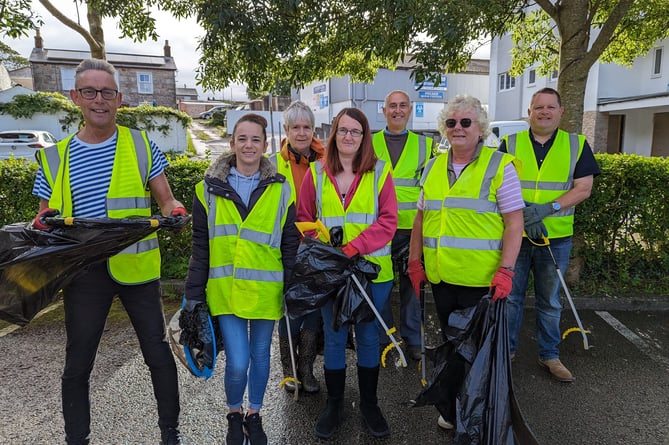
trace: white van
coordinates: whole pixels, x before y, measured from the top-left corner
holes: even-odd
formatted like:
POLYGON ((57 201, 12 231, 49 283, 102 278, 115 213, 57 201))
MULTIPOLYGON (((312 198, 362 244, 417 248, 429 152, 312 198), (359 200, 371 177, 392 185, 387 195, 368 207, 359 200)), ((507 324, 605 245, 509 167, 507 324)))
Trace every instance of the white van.
POLYGON ((490 122, 491 133, 487 138, 484 145, 495 148, 499 146, 499 142, 502 137, 507 135, 512 134, 529 129, 529 124, 523 120, 518 120, 516 121, 494 121, 490 122))

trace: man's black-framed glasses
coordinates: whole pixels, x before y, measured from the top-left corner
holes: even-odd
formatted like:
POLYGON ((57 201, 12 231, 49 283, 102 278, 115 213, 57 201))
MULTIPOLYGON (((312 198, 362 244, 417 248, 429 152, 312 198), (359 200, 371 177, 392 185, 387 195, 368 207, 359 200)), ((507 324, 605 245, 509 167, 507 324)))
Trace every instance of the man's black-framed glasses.
MULTIPOLYGON (((462 128, 468 128, 472 125, 473 120, 469 118, 464 118, 459 121, 462 128)), ((457 125, 458 121, 458 120, 451 118, 450 119, 446 119, 445 123, 447 128, 453 128, 457 125)))
POLYGON ((81 96, 85 99, 90 100, 95 99, 99 92, 101 96, 104 100, 112 100, 116 98, 118 94, 118 90, 108 89, 102 89, 100 90, 92 88, 82 88, 77 90, 81 96))

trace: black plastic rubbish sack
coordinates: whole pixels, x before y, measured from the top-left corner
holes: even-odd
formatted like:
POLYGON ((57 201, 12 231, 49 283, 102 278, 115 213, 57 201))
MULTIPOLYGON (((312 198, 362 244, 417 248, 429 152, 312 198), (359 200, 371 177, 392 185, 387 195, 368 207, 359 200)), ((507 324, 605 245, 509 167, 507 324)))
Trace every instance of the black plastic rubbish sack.
POLYGON ((490 297, 486 296, 474 307, 454 312, 449 319, 449 328, 446 334, 448 341, 437 349, 434 354, 435 366, 431 379, 416 400, 415 406, 435 405, 444 416, 449 398, 456 393, 456 431, 453 443, 460 445, 538 445, 537 441, 523 417, 514 394, 509 353, 506 311, 506 300, 500 300, 492 305, 490 297))
POLYGON ((24 326, 41 310, 56 300, 58 291, 83 272, 88 265, 105 260, 159 229, 180 230, 190 221, 190 217, 168 217, 157 216, 149 218, 104 219, 79 218, 47 218, 48 222, 55 226, 50 232, 33 229, 30 223, 15 223, 0 228, 0 320, 24 326))
POLYGON ((292 318, 298 318, 322 307, 330 298, 334 299, 334 307, 333 328, 337 329, 341 326, 372 320, 374 316, 358 286, 353 281, 351 277, 354 273, 371 299, 368 283, 379 275, 380 267, 359 256, 350 259, 339 248, 311 237, 305 237, 298 248, 292 276, 284 294, 288 315, 292 318))

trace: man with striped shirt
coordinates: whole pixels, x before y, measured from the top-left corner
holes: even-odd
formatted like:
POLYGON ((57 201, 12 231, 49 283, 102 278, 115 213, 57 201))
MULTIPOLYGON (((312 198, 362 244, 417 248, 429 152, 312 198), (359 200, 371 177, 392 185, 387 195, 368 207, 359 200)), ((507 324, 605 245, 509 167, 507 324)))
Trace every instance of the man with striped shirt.
MULTIPOLYGON (((123 218, 136 215, 147 217, 151 215, 151 195, 155 198, 164 215, 187 216, 185 208, 173 195, 164 172, 168 162, 160 150, 143 132, 116 125, 116 113, 122 99, 116 83, 114 67, 102 60, 90 59, 81 62, 75 73, 75 89, 70 90, 70 98, 81 109, 85 122, 83 128, 54 146, 37 152, 39 167, 33 190, 40 199, 40 210, 33 224, 36 229, 48 230, 43 217, 56 215, 98 218, 123 218)), ((90 433, 90 394, 89 382, 100 340, 113 298, 117 295, 127 311, 137 335, 145 362, 149 367, 157 404, 162 444, 181 444, 178 422, 180 409, 176 366, 167 340, 160 288, 160 258, 157 239, 154 233, 104 262, 89 265, 85 273, 68 284, 63 290, 67 340, 65 363, 62 379, 62 404, 67 444, 88 444, 90 433)))

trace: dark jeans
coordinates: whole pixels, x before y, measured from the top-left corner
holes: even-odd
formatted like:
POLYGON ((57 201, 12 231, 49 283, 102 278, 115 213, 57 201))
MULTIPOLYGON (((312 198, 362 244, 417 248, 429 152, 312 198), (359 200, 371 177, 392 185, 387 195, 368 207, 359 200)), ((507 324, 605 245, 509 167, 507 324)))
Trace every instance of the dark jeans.
POLYGON ((67 338, 65 364, 62 379, 62 404, 67 443, 80 443, 90 435, 90 413, 89 382, 100 341, 113 298, 118 295, 128 314, 137 335, 145 362, 149 368, 158 408, 159 424, 160 429, 177 427, 180 408, 176 365, 167 340, 159 280, 139 285, 122 285, 114 281, 108 274, 106 262, 91 266, 82 277, 75 280, 64 289, 65 322, 67 338))

